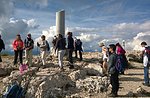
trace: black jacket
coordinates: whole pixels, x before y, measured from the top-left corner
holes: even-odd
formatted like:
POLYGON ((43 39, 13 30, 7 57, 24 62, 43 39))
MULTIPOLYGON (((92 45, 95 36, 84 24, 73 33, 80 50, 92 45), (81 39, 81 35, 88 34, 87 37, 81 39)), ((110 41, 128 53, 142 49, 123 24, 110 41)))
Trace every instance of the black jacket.
POLYGON ((82 46, 82 42, 80 40, 76 40, 75 43, 75 50, 83 51, 82 46))
POLYGON ((112 53, 111 55, 110 53, 108 64, 108 72, 111 73, 113 73, 111 71, 117 72, 116 68, 115 67, 117 59, 117 54, 116 53, 112 53))
POLYGON ((68 36, 67 40, 68 44, 67 48, 70 49, 74 49, 74 38, 73 40, 72 36, 68 36))
POLYGON ((5 49, 5 45, 2 39, 0 39, 0 50, 5 49))
POLYGON ((58 39, 56 43, 56 49, 61 50, 65 50, 66 49, 65 45, 66 47, 66 39, 64 38, 60 38, 62 39, 58 39))

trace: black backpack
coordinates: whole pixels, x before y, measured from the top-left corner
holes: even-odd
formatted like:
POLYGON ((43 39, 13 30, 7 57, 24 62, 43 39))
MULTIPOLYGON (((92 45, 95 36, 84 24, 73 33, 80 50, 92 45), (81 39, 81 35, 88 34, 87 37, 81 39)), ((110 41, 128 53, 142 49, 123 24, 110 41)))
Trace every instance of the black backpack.
POLYGON ((46 41, 47 49, 47 51, 50 51, 50 47, 48 41, 46 41))
POLYGON ((150 46, 146 47, 145 48, 145 54, 147 55, 149 63, 150 61, 150 46))
POLYGON ((79 39, 77 39, 76 44, 78 46, 82 45, 81 44, 81 40, 79 39))

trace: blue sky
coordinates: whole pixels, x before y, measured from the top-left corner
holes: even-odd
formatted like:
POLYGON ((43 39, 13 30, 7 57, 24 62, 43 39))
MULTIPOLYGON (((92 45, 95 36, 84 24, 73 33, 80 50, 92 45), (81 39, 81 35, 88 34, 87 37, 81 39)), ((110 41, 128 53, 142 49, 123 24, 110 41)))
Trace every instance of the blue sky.
MULTIPOLYGON (((90 47, 94 47, 94 51, 98 48, 96 43, 99 41, 103 41, 109 43, 117 42, 118 41, 123 40, 127 40, 129 45, 133 45, 137 43, 137 39, 139 41, 144 40, 142 39, 141 38, 141 32, 145 34, 145 36, 149 36, 147 32, 150 32, 150 0, 1 0, 0 15, 0 20, 1 24, 5 24, 1 26, 2 32, 6 32, 8 33, 10 32, 9 27, 11 27, 11 32, 15 31, 14 34, 19 33, 33 32, 34 38, 38 38, 42 33, 43 35, 43 31, 48 32, 45 34, 48 34, 55 31, 55 15, 57 11, 64 9, 66 13, 66 28, 74 32, 74 35, 83 40, 85 44, 84 44, 87 49, 89 48, 89 44, 90 42, 90 47), (5 22, 1 21, 5 19, 7 16, 8 20, 5 22), (17 31, 16 28, 22 28, 17 31), (11 23, 10 21, 9 23, 10 19, 11 17, 11 23), (136 42, 135 38, 137 38, 136 42)), ((52 37, 55 33, 51 35, 47 35, 49 36, 49 41, 51 41, 52 37)), ((14 38, 10 36, 10 39, 14 38)), ((147 38, 146 41, 150 41, 147 38)), ((3 34, 4 36, 7 34, 3 34)), ((143 38, 143 34, 142 37, 143 38)))
MULTIPOLYGON (((13 17, 22 19, 21 18, 29 19, 32 18, 36 19, 39 24, 40 22, 41 27, 45 26, 46 27, 55 25, 55 12, 60 10, 63 9, 66 11, 66 25, 72 27, 72 26, 75 27, 77 26, 82 27, 103 27, 112 25, 118 23, 127 22, 143 22, 150 19, 150 0, 48 0, 45 5, 42 5, 42 0, 41 1, 41 5, 39 4, 35 4, 36 0, 34 0, 31 2, 32 0, 17 0, 15 3, 15 10, 16 10, 12 16, 13 17)), ((41 0, 37 0, 39 1, 41 0)))

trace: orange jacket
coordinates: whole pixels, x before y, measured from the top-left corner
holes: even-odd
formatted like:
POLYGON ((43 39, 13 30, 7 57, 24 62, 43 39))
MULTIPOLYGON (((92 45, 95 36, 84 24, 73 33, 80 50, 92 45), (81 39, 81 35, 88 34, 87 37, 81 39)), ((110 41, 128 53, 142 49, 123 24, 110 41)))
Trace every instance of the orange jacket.
POLYGON ((13 49, 16 50, 23 50, 24 46, 24 44, 22 40, 14 40, 13 45, 13 49))

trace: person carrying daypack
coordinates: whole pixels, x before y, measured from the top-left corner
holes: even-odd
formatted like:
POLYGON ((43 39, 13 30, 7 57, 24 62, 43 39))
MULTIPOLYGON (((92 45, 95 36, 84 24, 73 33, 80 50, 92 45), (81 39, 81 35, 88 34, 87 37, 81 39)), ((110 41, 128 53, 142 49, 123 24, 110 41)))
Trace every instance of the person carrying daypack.
POLYGON ((79 51, 80 61, 82 61, 82 51, 83 51, 82 47, 82 43, 80 39, 76 39, 75 42, 75 58, 78 58, 77 52, 79 51))
POLYGON ((142 42, 141 45, 142 49, 141 50, 141 54, 143 59, 144 71, 144 81, 143 85, 148 86, 150 86, 149 73, 150 59, 150 47, 149 45, 148 47, 146 42, 142 42))
POLYGON ((110 52, 108 64, 108 72, 110 75, 110 84, 112 85, 112 89, 110 95, 109 93, 109 97, 117 97, 118 96, 119 86, 119 77, 118 79, 119 73, 115 66, 117 58, 116 49, 116 45, 112 44, 110 44, 109 47, 109 52, 110 52))
POLYGON ((48 41, 46 39, 45 35, 42 35, 41 38, 41 40, 37 42, 37 46, 40 47, 41 59, 42 59, 43 67, 44 68, 46 64, 46 59, 47 51, 51 50, 50 49, 48 41))
POLYGON ((0 36, 0 62, 2 62, 1 53, 2 49, 5 50, 5 46, 4 42, 1 38, 1 34, 0 36))
POLYGON ((31 39, 31 34, 28 34, 27 37, 24 42, 25 50, 25 55, 26 63, 27 61, 30 67, 32 66, 32 51, 34 47, 34 42, 32 38, 31 39))

